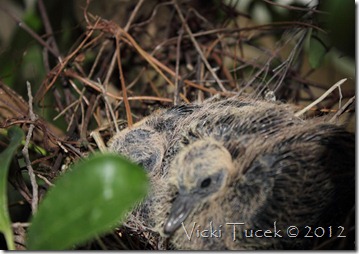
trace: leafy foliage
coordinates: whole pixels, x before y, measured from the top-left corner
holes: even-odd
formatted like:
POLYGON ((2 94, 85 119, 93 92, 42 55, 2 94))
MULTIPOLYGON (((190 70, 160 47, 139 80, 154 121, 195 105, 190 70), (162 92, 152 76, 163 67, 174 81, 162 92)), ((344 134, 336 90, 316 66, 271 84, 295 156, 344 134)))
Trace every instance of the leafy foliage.
POLYGON ((11 228, 11 223, 8 210, 7 195, 7 179, 11 161, 24 136, 22 130, 18 127, 13 127, 8 130, 8 135, 10 139, 10 143, 6 149, 0 154, 0 161, 2 162, 0 165, 0 232, 4 233, 6 240, 8 249, 13 250, 15 249, 14 245, 12 229, 11 228))
POLYGON ((28 249, 35 250, 57 250, 69 248, 75 244, 85 241, 101 233, 111 230, 138 201, 145 196, 147 188, 147 180, 145 172, 138 166, 117 155, 111 154, 97 154, 88 159, 75 165, 70 172, 59 178, 55 186, 48 193, 39 207, 38 213, 34 217, 28 235, 28 249))

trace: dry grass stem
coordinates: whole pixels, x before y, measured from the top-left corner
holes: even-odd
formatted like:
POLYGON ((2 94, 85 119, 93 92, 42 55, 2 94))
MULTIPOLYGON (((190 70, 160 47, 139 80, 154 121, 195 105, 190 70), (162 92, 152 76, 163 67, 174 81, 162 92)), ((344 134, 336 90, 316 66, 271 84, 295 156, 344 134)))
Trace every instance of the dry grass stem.
MULTIPOLYGON (((32 188, 32 197, 31 204, 32 212, 34 215, 37 211, 38 203, 38 185, 36 181, 36 178, 33 167, 32 167, 29 155, 29 145, 31 137, 32 137, 35 126, 33 123, 31 123, 28 132, 26 136, 25 144, 22 150, 22 153, 25 159, 26 165, 30 179, 31 184, 32 188)), ((29 110, 30 120, 33 122, 35 122, 37 118, 33 111, 33 99, 31 91, 31 86, 30 82, 27 82, 27 87, 29 102, 28 101, 29 106, 29 110)))
POLYGON ((296 114, 294 115, 298 117, 302 115, 310 109, 316 105, 320 102, 326 97, 334 90, 337 88, 340 89, 340 86, 347 80, 346 78, 341 80, 340 80, 327 90, 324 94, 304 108, 296 113, 296 114))

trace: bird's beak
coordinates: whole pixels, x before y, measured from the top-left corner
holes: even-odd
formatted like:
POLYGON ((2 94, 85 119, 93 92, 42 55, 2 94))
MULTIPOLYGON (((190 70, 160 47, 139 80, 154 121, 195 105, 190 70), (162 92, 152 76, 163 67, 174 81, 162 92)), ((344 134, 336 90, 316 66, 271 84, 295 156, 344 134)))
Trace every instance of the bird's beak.
POLYGON ((168 218, 164 225, 164 232, 166 235, 170 235, 176 231, 180 226, 181 224, 187 217, 192 210, 194 203, 193 196, 187 195, 178 195, 173 204, 168 218))

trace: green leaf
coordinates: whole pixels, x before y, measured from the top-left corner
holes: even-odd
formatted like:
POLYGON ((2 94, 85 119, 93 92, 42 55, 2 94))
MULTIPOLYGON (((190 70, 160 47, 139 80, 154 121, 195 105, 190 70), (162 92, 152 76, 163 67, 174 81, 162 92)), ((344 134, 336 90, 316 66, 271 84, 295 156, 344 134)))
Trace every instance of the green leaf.
POLYGON ((13 235, 11 227, 11 222, 8 210, 7 195, 7 183, 8 173, 11 161, 24 136, 23 131, 18 127, 11 127, 8 131, 8 135, 10 139, 10 143, 6 149, 0 154, 0 162, 1 160, 0 169, 0 230, 4 235, 6 240, 7 246, 9 250, 14 250, 15 248, 13 239, 13 235))
POLYGON ((40 18, 33 9, 34 8, 29 8, 31 9, 28 9, 23 18, 23 22, 25 23, 31 28, 36 31, 39 31, 42 26, 42 22, 40 18))
POLYGON ((355 1, 349 0, 340 1, 334 0, 327 0, 322 2, 321 0, 322 10, 329 13, 323 16, 323 23, 326 25, 325 28, 329 33, 329 37, 334 46, 341 51, 344 55, 355 59, 356 47, 356 5, 355 1))
POLYGON ((82 162, 78 163, 67 173, 61 177, 55 182, 55 186, 48 192, 43 201, 39 206, 37 214, 34 217, 28 233, 27 247, 31 250, 58 250, 70 248, 74 245, 85 241, 91 239, 99 234, 109 231, 119 224, 129 210, 146 195, 148 186, 148 180, 145 172, 142 168, 115 154, 96 154, 82 162))
POLYGON ((314 36, 313 35, 310 37, 309 48, 309 62, 312 68, 317 68, 320 66, 323 61, 324 57, 328 51, 326 46, 322 39, 320 37, 314 36))

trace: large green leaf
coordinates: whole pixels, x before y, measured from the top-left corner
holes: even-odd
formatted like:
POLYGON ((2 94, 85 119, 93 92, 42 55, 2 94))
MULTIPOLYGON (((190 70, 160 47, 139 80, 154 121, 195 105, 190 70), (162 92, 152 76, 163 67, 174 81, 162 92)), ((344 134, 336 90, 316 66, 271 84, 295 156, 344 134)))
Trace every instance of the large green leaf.
POLYGON ((129 210, 147 194, 148 182, 146 174, 142 168, 115 154, 96 154, 88 159, 77 164, 67 173, 55 182, 55 186, 49 191, 40 205, 37 213, 33 218, 31 227, 29 228, 27 246, 30 250, 57 250, 70 248, 74 245, 90 239, 99 234, 110 230, 115 227, 129 210))
POLYGON ((17 149, 21 142, 24 137, 23 131, 18 127, 13 127, 8 130, 8 135, 10 138, 10 143, 6 149, 0 154, 0 214, 0 231, 4 234, 7 244, 8 250, 14 250, 15 248, 13 239, 13 235, 11 227, 11 223, 8 210, 7 197, 7 181, 8 173, 11 161, 17 149))

